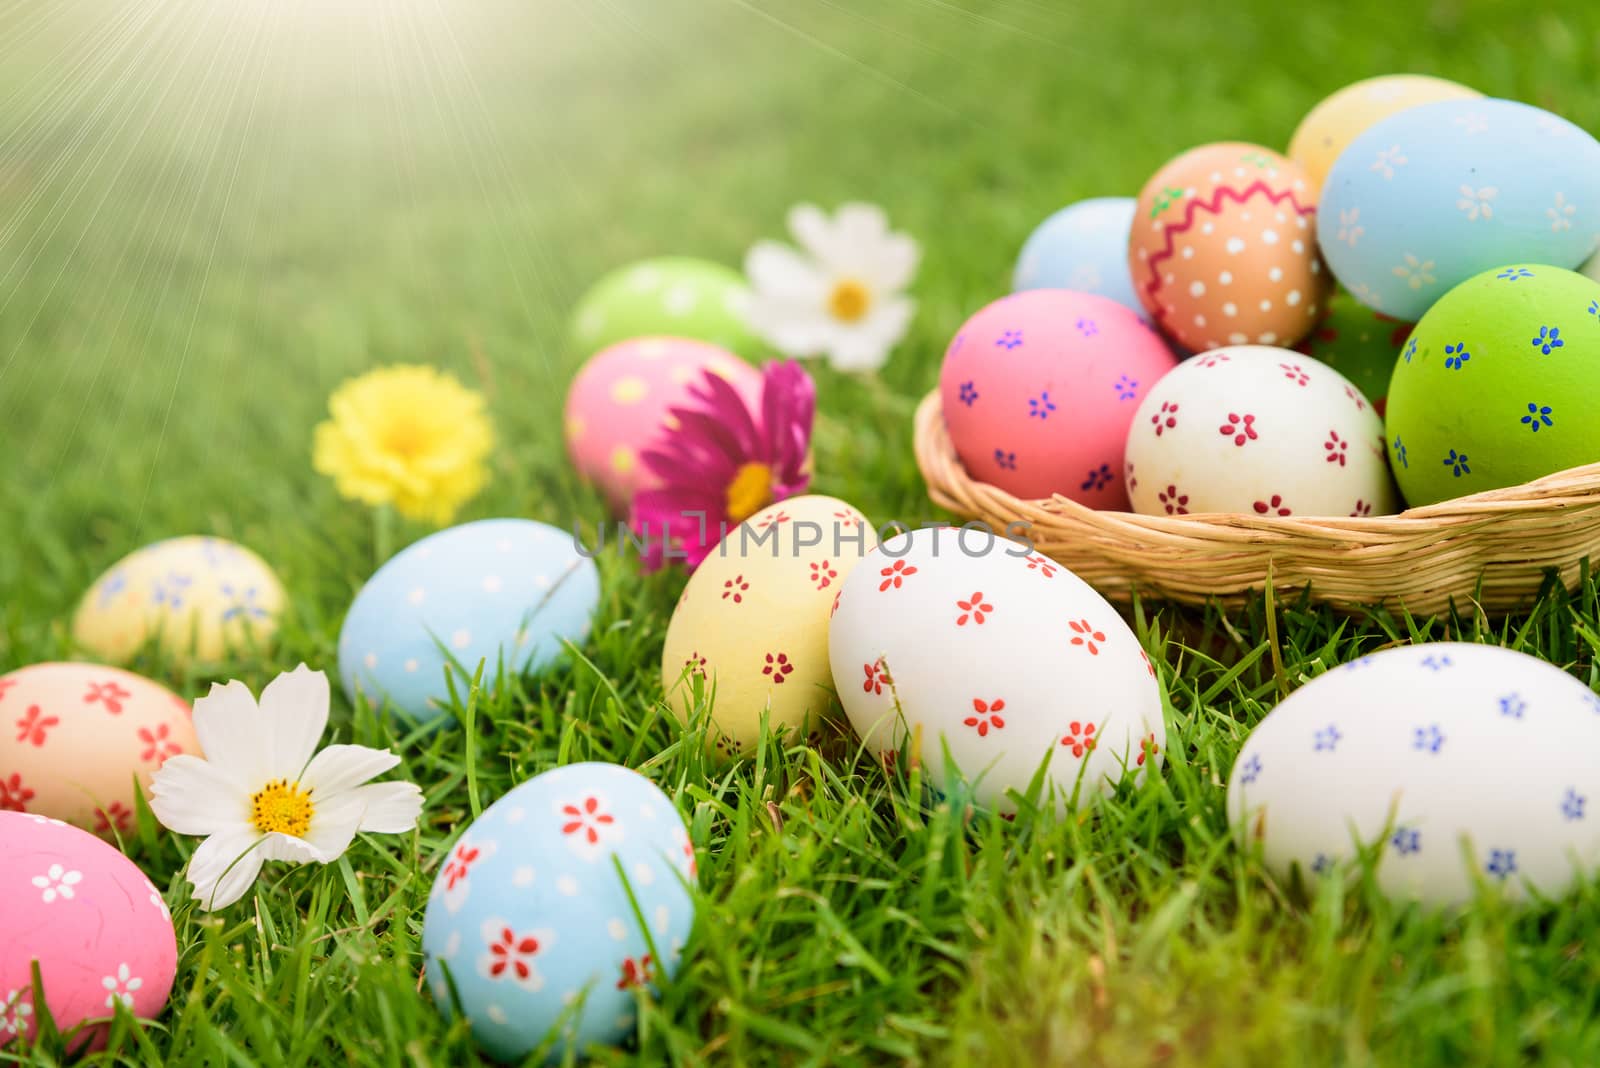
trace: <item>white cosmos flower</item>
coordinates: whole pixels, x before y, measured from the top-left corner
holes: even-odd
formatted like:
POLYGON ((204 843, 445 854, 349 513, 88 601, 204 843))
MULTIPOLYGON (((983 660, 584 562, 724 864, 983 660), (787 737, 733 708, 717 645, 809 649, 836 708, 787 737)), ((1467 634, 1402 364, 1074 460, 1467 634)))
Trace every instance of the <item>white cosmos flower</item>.
POLYGON ((774 242, 760 242, 747 253, 745 267, 752 291, 746 315, 752 328, 787 356, 804 358, 826 354, 836 368, 852 371, 877 369, 905 333, 916 305, 902 293, 915 275, 921 253, 915 240, 903 233, 890 233, 885 213, 876 205, 853 203, 842 205, 832 219, 814 205, 801 204, 789 211, 789 229, 804 251, 774 242))
POLYGON ((301 664, 295 671, 280 675, 263 689, 259 704, 244 683, 213 684, 210 694, 193 702, 193 721, 205 758, 182 754, 168 759, 152 779, 150 805, 160 822, 177 833, 206 837, 193 854, 188 870, 194 898, 204 909, 220 909, 238 900, 250 888, 266 860, 331 863, 344 853, 358 832, 400 833, 414 828, 423 803, 419 788, 410 782, 368 783, 400 762, 395 754, 358 745, 333 745, 317 751, 329 714, 329 686, 326 676, 301 664))

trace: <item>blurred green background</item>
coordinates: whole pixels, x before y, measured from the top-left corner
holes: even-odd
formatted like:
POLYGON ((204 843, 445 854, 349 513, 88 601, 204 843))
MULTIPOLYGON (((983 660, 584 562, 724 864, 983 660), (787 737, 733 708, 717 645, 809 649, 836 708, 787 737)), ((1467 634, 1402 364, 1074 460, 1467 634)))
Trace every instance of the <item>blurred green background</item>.
MULTIPOLYGON (((1049 212, 1086 195, 1133 194, 1160 163, 1198 142, 1247 139, 1281 149, 1304 111, 1340 85, 1386 71, 1428 72, 1544 106, 1600 131, 1600 4, 1382 0, 1314 4, 994 0, 0 0, 0 669, 68 654, 66 620, 88 581, 129 550, 168 534, 215 533, 244 541, 277 567, 293 597, 279 662, 232 665, 254 687, 299 660, 331 668, 340 618, 375 562, 371 518, 310 470, 310 434, 337 382, 380 363, 436 362, 487 394, 500 439, 492 484, 461 518, 515 513, 567 525, 601 518, 599 498, 570 475, 559 430, 565 384, 582 356, 563 347, 568 312, 590 281, 636 257, 687 253, 738 265, 749 244, 781 233, 791 203, 873 200, 924 243, 917 322, 875 387, 820 367, 815 489, 847 498, 876 519, 931 516, 911 452, 911 415, 958 323, 1005 290, 1020 242, 1049 212)), ((1552 913, 1473 910, 1460 924, 1328 894, 1296 908, 1229 846, 1220 786, 1243 731, 1295 680, 1396 634, 1298 609, 1282 619, 1283 667, 1273 676, 1263 612, 1161 617, 1203 653, 1166 648, 1175 710, 1166 783, 1099 819, 970 831, 946 810, 929 824, 866 762, 832 771, 806 751, 714 781, 679 753, 653 771, 696 816, 710 923, 641 1061, 841 1063, 910 1059, 983 1063, 1600 1063, 1599 970, 1586 941, 1600 922, 1600 893, 1552 913)), ((429 1061, 443 1027, 415 993, 415 934, 431 869, 467 808, 454 736, 407 740, 405 772, 430 791, 430 823, 419 842, 362 844, 342 872, 283 878, 263 926, 241 908, 225 930, 180 917, 186 1014, 140 1052, 144 1062, 246 1063, 240 1043, 267 1063, 429 1061), (353 899, 357 869, 382 907, 379 920, 353 899)), ((670 744, 656 709, 659 643, 680 579, 642 578, 613 558, 591 668, 479 711, 494 722, 479 800, 561 757, 634 758, 670 744)), ((1449 634, 1517 643, 1565 665, 1591 666, 1600 615, 1592 582, 1575 607, 1551 602, 1497 634, 1470 621, 1449 634)), ((141 856, 163 886, 182 858, 146 828, 141 856)), ((393 741, 339 702, 334 721, 361 742, 393 741)), ((141 668, 194 695, 205 681, 156 665, 141 668)), ((465 1055, 460 1032, 439 1062, 465 1055)))

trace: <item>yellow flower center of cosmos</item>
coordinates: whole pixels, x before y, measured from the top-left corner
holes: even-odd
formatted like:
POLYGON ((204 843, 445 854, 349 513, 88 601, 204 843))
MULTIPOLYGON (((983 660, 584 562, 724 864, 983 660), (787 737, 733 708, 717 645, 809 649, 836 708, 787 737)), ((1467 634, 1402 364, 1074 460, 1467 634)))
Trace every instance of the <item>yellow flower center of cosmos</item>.
POLYGON ((729 518, 735 523, 741 522, 772 502, 771 488, 772 472, 768 465, 756 462, 747 462, 738 469, 726 492, 726 507, 729 518))
POLYGON ((251 797, 251 824, 262 833, 280 833, 302 838, 308 831, 315 811, 309 791, 302 789, 298 783, 284 780, 273 780, 251 797))
POLYGON ((855 279, 844 279, 835 283, 828 300, 830 312, 835 318, 847 322, 856 322, 865 316, 871 304, 871 294, 865 285, 855 279))

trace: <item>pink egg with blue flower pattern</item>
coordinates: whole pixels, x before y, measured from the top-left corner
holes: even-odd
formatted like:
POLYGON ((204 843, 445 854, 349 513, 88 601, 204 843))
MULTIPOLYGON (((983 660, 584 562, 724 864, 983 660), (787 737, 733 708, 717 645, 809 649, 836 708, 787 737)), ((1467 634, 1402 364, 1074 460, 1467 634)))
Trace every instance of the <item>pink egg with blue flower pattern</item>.
POLYGON ((147 1020, 162 1012, 174 981, 177 953, 174 929, 164 897, 131 860, 92 834, 44 816, 0 810, 0 968, 0 1047, 35 1036, 42 1007, 36 1003, 31 970, 38 963, 45 1006, 73 1052, 105 1046, 106 1022, 120 1009, 147 1020))
POLYGON ((569 390, 565 410, 565 434, 570 457, 583 478, 599 487, 615 514, 626 514, 635 491, 654 484, 653 477, 643 464, 641 454, 663 430, 673 426, 669 409, 693 404, 688 386, 701 381, 708 370, 729 381, 749 405, 759 410, 762 381, 760 372, 724 348, 704 342, 674 337, 642 337, 621 342, 596 353, 578 373, 569 390))
POLYGON ((1177 361, 1164 342, 1129 309, 1109 298, 1066 290, 1045 289, 1021 292, 989 304, 965 322, 946 352, 941 377, 942 406, 951 439, 969 475, 1023 498, 1044 498, 1057 493, 1096 509, 1127 509, 1129 500, 1123 481, 1123 455, 1127 430, 1142 397, 1177 361))

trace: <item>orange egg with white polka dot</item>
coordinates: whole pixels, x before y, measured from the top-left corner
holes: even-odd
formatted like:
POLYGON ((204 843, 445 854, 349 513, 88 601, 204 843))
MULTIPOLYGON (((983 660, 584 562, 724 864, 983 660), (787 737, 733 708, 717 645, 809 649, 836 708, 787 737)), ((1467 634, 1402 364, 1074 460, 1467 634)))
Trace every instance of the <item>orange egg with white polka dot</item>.
POLYGON ((640 455, 673 420, 670 409, 694 404, 688 389, 710 371, 731 383, 749 405, 760 407, 761 372, 727 350, 705 342, 673 337, 644 337, 621 342, 596 353, 579 371, 568 392, 565 413, 565 436, 570 457, 582 476, 600 488, 615 514, 626 514, 634 493, 654 482, 640 455))
POLYGON ((1148 181, 1140 196, 1130 239, 1129 260, 1137 295, 1163 332, 1189 350, 1200 351, 1244 343, 1292 346, 1312 331, 1333 287, 1333 278, 1322 262, 1315 241, 1315 194, 1310 180, 1300 165, 1269 149, 1246 143, 1218 143, 1192 149, 1165 165, 1148 181))

